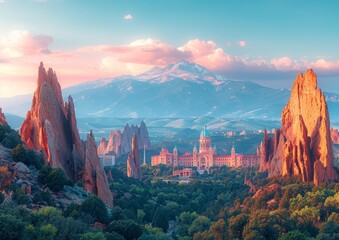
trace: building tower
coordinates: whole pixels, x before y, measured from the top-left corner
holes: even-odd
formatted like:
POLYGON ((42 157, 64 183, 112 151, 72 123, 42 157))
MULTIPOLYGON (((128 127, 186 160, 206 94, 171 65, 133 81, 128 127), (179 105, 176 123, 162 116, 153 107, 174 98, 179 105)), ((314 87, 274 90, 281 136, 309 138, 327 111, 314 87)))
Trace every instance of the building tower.
POLYGON ((231 152, 231 162, 233 163, 230 165, 234 167, 237 166, 238 163, 237 162, 235 148, 233 143, 233 146, 231 152))
POLYGON ((173 150, 173 166, 176 167, 178 166, 178 151, 176 145, 173 150))
POLYGON ((143 165, 147 165, 146 160, 146 146, 144 143, 144 152, 143 161, 143 165))
POLYGON ((211 144, 210 133, 207 129, 207 126, 205 125, 203 130, 200 135, 200 146, 199 153, 208 153, 210 150, 211 144))

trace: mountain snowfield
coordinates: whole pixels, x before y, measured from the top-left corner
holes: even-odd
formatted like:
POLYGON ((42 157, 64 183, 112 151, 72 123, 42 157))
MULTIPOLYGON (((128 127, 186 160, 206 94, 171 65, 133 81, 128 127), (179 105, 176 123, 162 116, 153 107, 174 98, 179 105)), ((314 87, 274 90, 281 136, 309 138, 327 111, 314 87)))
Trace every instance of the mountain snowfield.
MULTIPOLYGON (((192 127, 192 121, 187 119, 215 118, 217 123, 209 125, 222 127, 229 126, 225 120, 220 123, 220 119, 235 119, 250 124, 249 119, 254 119, 270 121, 279 121, 281 112, 290 95, 290 91, 286 89, 274 89, 249 81, 233 81, 216 74, 197 64, 185 61, 181 61, 162 68, 155 67, 148 71, 136 76, 125 75, 111 79, 107 78, 84 83, 63 89, 63 95, 66 99, 69 94, 73 97, 76 109, 77 118, 90 120, 96 118, 104 118, 173 119, 169 121, 165 121, 163 126, 178 128, 192 127)), ((0 104, 5 112, 24 117, 31 104, 31 95, 0 99, 0 104)), ((328 103, 331 121, 339 122, 339 95, 334 93, 325 93, 328 103)))

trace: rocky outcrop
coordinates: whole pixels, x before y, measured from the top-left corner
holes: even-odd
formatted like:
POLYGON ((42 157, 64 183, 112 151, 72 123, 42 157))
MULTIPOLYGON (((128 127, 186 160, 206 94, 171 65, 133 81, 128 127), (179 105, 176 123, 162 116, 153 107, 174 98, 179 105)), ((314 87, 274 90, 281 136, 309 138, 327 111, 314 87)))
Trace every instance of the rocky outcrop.
POLYGON ((339 133, 338 129, 332 128, 331 126, 331 130, 330 128, 332 142, 335 144, 339 144, 339 133))
POLYGON ((317 185, 323 182, 331 182, 337 177, 333 167, 333 152, 330 131, 330 123, 327 105, 323 93, 317 86, 316 74, 311 70, 307 70, 304 76, 301 74, 298 75, 293 85, 290 98, 282 113, 282 130, 275 133, 274 137, 269 138, 265 132, 264 139, 261 145, 261 154, 260 171, 268 171, 269 176, 282 175, 300 176, 303 181, 312 181, 317 185))
POLYGON ((87 135, 86 147, 85 158, 84 170, 83 175, 83 181, 84 189, 91 192, 95 194, 107 204, 111 207, 113 207, 113 198, 112 193, 109 188, 107 177, 105 172, 101 166, 100 161, 96 152, 96 145, 94 137, 92 132, 87 135))
POLYGON ((122 133, 118 130, 112 131, 107 142, 106 138, 102 138, 98 147, 98 154, 103 155, 109 153, 114 153, 117 157, 124 154, 128 154, 131 150, 132 138, 134 134, 136 134, 139 142, 139 149, 143 149, 145 146, 145 149, 150 149, 151 145, 147 128, 146 124, 142 121, 139 128, 137 125, 132 125, 126 124, 122 133))
POLYGON ((122 136, 120 130, 115 130, 110 133, 109 139, 108 141, 104 138, 102 138, 99 144, 98 149, 98 154, 100 155, 104 155, 110 153, 112 153, 116 155, 116 156, 120 156, 120 151, 122 136))
POLYGON ((138 143, 138 139, 136 133, 133 135, 132 142, 132 147, 131 145, 132 150, 129 154, 128 156, 127 163, 127 175, 128 177, 132 177, 139 180, 141 179, 140 164, 140 159, 138 143))
POLYGON ((266 187, 262 188, 257 191, 256 192, 253 197, 253 199, 255 199, 260 198, 264 196, 280 190, 282 190, 282 186, 276 183, 271 185, 270 185, 266 187))
POLYGON ((0 106, 0 124, 3 125, 7 124, 6 118, 3 112, 2 113, 2 109, 0 106))
MULTIPOLYGON (((98 157, 95 144, 83 143, 80 139, 75 113, 75 109, 73 100, 70 96, 65 104, 63 101, 61 89, 55 72, 50 68, 47 72, 41 62, 38 73, 37 88, 33 96, 32 105, 20 130, 21 139, 31 148, 45 153, 47 162, 54 168, 61 168, 66 172, 67 176, 77 182, 83 181, 83 173, 86 172, 86 164, 91 161, 96 163, 98 157)), ((105 192, 106 196, 100 195, 98 189, 108 189, 107 177, 106 179, 100 176, 90 183, 94 185, 89 188, 87 184, 87 189, 101 197, 107 205, 111 206, 113 199, 106 199, 111 196, 105 192)), ((94 166, 102 169, 99 164, 94 166)))

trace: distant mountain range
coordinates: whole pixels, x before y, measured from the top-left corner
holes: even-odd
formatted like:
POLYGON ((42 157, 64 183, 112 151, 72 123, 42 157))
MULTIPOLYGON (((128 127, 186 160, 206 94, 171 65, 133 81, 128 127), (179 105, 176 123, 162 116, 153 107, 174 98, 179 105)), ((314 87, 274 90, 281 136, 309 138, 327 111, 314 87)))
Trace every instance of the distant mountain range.
MULTIPOLYGON (((201 117, 210 117, 244 119, 251 119, 280 120, 281 112, 290 95, 290 91, 286 89, 274 89, 249 81, 233 81, 218 75, 199 65, 185 61, 181 61, 162 68, 157 67, 137 76, 122 76, 110 79, 102 79, 77 85, 63 89, 63 96, 72 95, 75 103, 77 118, 96 118, 101 117, 128 118, 178 118, 201 117)), ((12 98, 0 99, 0 105, 5 111, 20 116, 24 116, 31 103, 31 96, 26 95, 12 98)), ((325 93, 327 100, 332 121, 339 121, 339 95, 334 93, 325 93)))

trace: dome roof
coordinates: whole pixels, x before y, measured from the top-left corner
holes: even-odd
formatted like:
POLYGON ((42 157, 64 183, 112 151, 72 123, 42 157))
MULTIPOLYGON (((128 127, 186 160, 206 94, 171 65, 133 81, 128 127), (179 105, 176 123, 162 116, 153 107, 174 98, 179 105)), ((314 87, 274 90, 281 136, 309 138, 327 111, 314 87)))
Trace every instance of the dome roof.
POLYGON ((207 129, 207 127, 205 124, 204 129, 205 130, 201 131, 200 137, 204 137, 202 136, 206 137, 210 137, 210 133, 207 129))

